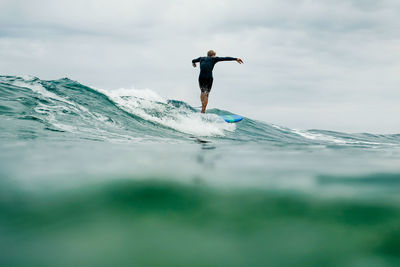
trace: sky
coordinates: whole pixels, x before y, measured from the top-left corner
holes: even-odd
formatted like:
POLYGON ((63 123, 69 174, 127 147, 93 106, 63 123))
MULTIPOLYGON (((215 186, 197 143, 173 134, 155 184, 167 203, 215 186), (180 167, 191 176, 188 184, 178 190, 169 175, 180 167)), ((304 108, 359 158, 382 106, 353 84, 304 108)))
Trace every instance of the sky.
POLYGON ((181 0, 115 0, 111 1, 95 0, 0 0, 0 75, 32 75, 45 80, 52 80, 67 77, 86 85, 107 90, 122 88, 150 89, 164 98, 182 100, 196 107, 200 106, 198 82, 199 68, 192 68, 191 60, 200 56, 205 56, 208 50, 214 49, 218 56, 229 56, 242 58, 245 63, 241 65, 234 62, 220 62, 215 66, 213 87, 209 99, 209 108, 218 108, 266 122, 297 129, 320 129, 349 132, 400 133, 400 0, 219 0, 187 1, 181 0))

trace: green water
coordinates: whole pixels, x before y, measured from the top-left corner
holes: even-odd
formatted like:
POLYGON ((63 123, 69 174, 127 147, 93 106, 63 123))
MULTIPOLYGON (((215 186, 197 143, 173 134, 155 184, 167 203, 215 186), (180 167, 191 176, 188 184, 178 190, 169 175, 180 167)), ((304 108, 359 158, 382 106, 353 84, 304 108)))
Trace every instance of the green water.
POLYGON ((107 92, 90 88, 68 79, 45 81, 30 77, 0 76, 0 266, 400 266, 400 135, 351 134, 317 130, 295 130, 246 118, 238 124, 227 124, 216 115, 230 113, 216 109, 204 117, 184 102, 163 99, 151 91, 129 91, 107 92))

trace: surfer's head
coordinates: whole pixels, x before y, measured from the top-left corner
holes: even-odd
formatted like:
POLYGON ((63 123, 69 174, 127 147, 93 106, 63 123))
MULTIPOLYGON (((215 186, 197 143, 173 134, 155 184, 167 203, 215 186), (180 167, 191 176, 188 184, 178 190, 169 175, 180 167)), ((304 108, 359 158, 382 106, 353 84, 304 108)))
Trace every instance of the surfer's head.
POLYGON ((216 56, 216 52, 214 50, 210 50, 207 52, 207 56, 212 57, 216 56))

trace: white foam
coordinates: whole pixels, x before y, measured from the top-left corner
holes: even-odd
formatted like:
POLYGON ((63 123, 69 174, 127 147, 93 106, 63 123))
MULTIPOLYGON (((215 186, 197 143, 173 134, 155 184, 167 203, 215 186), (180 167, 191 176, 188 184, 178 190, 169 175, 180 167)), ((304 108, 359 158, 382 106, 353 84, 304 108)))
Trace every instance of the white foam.
POLYGON ((128 112, 149 121, 151 121, 181 132, 201 136, 224 136, 226 131, 234 131, 237 127, 233 124, 227 124, 218 116, 214 114, 201 114, 193 111, 185 107, 180 107, 178 108, 169 103, 155 92, 148 89, 141 90, 137 89, 127 89, 123 88, 121 89, 109 91, 98 89, 97 90, 106 95, 113 101, 123 109, 128 112))
POLYGON ((381 145, 381 143, 365 141, 353 140, 347 140, 343 139, 333 136, 320 133, 316 133, 305 130, 295 129, 284 128, 280 126, 272 124, 270 125, 281 130, 288 130, 303 137, 308 139, 332 142, 338 144, 346 144, 355 145, 359 144, 364 145, 381 145))
POLYGON ((78 128, 74 126, 61 123, 59 121, 56 117, 57 114, 61 114, 62 110, 67 109, 73 112, 78 115, 84 120, 88 120, 92 122, 92 119, 95 119, 104 123, 108 120, 103 116, 97 113, 95 114, 91 112, 85 107, 59 96, 54 93, 49 91, 39 83, 34 81, 37 78, 28 76, 26 77, 21 77, 25 80, 13 81, 12 84, 16 86, 28 88, 37 93, 43 96, 46 100, 51 102, 53 105, 49 105, 39 102, 35 109, 35 111, 42 114, 46 116, 47 121, 55 127, 64 131, 75 133, 74 132, 82 131, 82 128, 78 128))
POLYGON ((307 131, 296 129, 295 129, 290 130, 294 133, 295 133, 308 139, 315 140, 327 141, 336 143, 340 144, 344 144, 348 143, 346 141, 335 137, 322 134, 312 133, 311 133, 307 131))
POLYGON ((109 93, 115 96, 129 96, 139 98, 150 101, 154 101, 158 102, 167 103, 165 99, 164 99, 159 95, 155 92, 149 89, 139 89, 141 90, 136 89, 132 89, 120 88, 121 89, 116 89, 111 91, 107 91, 99 89, 96 90, 98 90, 105 94, 109 94, 109 93))
MULTIPOLYGON (((121 108, 130 113, 144 119, 173 129, 180 132, 201 136, 224 136, 226 131, 235 131, 236 125, 225 123, 219 116, 212 114, 202 114, 195 112, 184 106, 180 107, 176 107, 155 92, 149 89, 130 89, 122 88, 115 90, 109 91, 98 89, 96 90, 107 96, 121 108)), ((102 122, 106 122, 107 118, 97 113, 93 113, 83 106, 72 102, 49 91, 38 82, 34 82, 34 77, 25 77, 21 80, 11 82, 16 86, 28 88, 44 97, 56 105, 48 105, 41 103, 34 109, 39 113, 45 114, 49 123, 58 128, 70 132, 75 132, 79 129, 75 126, 71 126, 59 123, 55 117, 56 114, 60 114, 61 109, 67 108, 80 116, 83 120, 94 119, 102 122)), ((78 128, 82 131, 81 127, 78 128)))
POLYGON ((28 75, 22 75, 21 78, 22 78, 26 81, 32 81, 38 78, 34 77, 36 76, 28 75))
POLYGON ((308 131, 295 129, 292 129, 292 133, 293 132, 302 136, 309 139, 316 140, 326 141, 335 143, 340 144, 349 144, 353 145, 357 144, 372 145, 380 145, 381 143, 372 142, 366 141, 350 140, 346 140, 336 137, 319 133, 312 133, 308 131))
POLYGON ((75 104, 45 89, 41 84, 37 83, 31 83, 19 81, 13 81, 12 84, 19 87, 25 87, 30 89, 35 92, 40 94, 47 98, 56 100, 67 103, 71 105, 75 105, 75 104))

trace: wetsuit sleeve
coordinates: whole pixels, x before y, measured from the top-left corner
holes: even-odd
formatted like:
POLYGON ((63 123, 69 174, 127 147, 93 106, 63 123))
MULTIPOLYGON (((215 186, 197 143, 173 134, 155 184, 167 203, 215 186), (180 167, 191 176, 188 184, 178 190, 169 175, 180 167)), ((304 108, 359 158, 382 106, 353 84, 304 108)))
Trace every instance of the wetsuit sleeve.
POLYGON ((192 63, 200 62, 201 57, 200 57, 196 59, 194 59, 193 58, 192 63))
POLYGON ((217 57, 215 58, 216 62, 223 61, 236 61, 237 59, 238 58, 228 57, 217 57))

